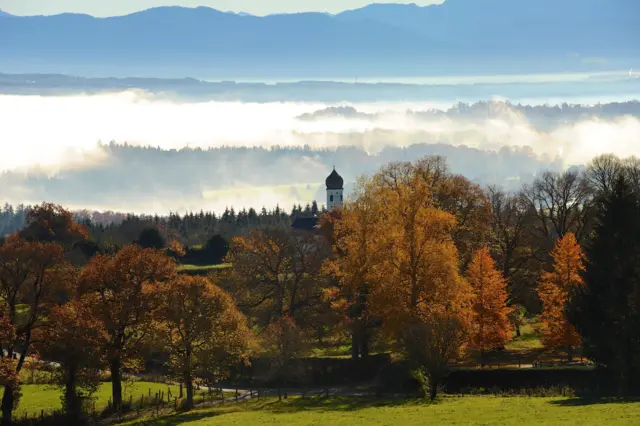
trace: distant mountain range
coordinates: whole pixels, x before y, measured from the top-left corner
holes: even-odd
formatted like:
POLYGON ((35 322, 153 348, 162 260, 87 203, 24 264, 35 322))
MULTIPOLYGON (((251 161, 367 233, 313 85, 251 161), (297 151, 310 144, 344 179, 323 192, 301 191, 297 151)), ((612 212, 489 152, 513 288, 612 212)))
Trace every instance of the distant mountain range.
POLYGON ((27 73, 39 72, 107 76, 210 77, 311 77, 409 75, 448 73, 524 73, 609 67, 634 66, 631 60, 640 54, 640 0, 446 0, 444 4, 424 7, 395 4, 376 4, 335 15, 320 13, 283 14, 260 17, 244 14, 222 12, 209 8, 160 7, 119 17, 99 18, 77 14, 19 17, 0 12, 0 72, 27 73))

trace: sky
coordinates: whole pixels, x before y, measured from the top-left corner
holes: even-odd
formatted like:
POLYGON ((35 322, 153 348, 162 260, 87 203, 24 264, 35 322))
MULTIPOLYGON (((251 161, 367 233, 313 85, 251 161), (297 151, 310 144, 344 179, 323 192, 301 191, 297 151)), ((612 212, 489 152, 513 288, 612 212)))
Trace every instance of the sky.
MULTIPOLYGON (((374 0, 0 0, 0 9, 8 13, 19 15, 46 15, 62 13, 84 13, 99 17, 121 15, 159 6, 180 6, 189 7, 206 6, 225 11, 244 12, 260 15, 264 15, 276 13, 289 13, 313 11, 336 13, 346 10, 358 8, 377 1, 374 0)), ((385 0, 377 2, 390 3, 414 3, 420 5, 441 4, 444 0, 385 0)))

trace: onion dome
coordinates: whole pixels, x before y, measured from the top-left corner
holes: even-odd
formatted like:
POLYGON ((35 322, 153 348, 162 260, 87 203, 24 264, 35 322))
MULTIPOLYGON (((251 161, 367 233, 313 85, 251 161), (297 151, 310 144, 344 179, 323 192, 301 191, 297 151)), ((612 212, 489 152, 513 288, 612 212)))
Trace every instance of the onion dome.
POLYGON ((335 167, 334 168, 331 174, 327 177, 325 182, 327 190, 342 190, 343 188, 344 181, 342 177, 336 172, 335 167))

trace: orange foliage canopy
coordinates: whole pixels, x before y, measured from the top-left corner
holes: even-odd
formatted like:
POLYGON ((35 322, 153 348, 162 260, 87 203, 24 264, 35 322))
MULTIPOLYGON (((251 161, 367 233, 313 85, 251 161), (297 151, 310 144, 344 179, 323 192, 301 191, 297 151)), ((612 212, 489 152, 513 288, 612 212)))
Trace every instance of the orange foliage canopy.
POLYGON ((26 226, 20 233, 21 237, 28 240, 46 242, 57 242, 65 246, 69 246, 78 241, 84 240, 88 238, 88 231, 86 227, 75 222, 71 213, 60 206, 50 203, 44 203, 29 210, 26 219, 26 226))
POLYGON ((193 382, 195 378, 207 378, 217 381, 227 379, 230 366, 238 363, 247 362, 254 343, 254 337, 247 326, 246 318, 237 308, 231 296, 205 277, 192 277, 184 275, 178 275, 161 286, 161 302, 158 309, 156 327, 164 341, 170 357, 170 361, 173 371, 187 387, 187 406, 193 406, 193 382))
POLYGON ((585 268, 583 262, 584 254, 573 233, 568 233, 559 240, 551 254, 554 261, 552 272, 544 273, 538 289, 538 293, 543 304, 543 312, 541 316, 542 326, 542 343, 549 348, 567 347, 571 349, 579 345, 581 341, 579 335, 566 318, 565 308, 569 295, 569 290, 573 287, 584 285, 581 275, 585 268))
POLYGON ((123 367, 135 368, 140 358, 140 344, 148 335, 153 323, 153 312, 158 307, 160 299, 159 294, 160 284, 172 278, 176 272, 175 262, 160 251, 152 249, 144 249, 136 245, 131 245, 123 248, 114 255, 98 255, 91 259, 80 276, 80 290, 94 307, 93 313, 102 323, 107 334, 106 353, 110 366, 112 378, 113 407, 119 409, 122 402, 121 372, 123 367))
POLYGON ((52 308, 50 324, 47 328, 48 338, 39 345, 39 352, 48 360, 59 363, 61 368, 56 369, 56 379, 59 386, 63 387, 72 385, 72 390, 75 394, 78 388, 90 394, 96 391, 100 381, 100 374, 103 363, 103 350, 107 337, 101 322, 94 314, 94 307, 89 303, 89 299, 84 300, 74 299, 62 305, 52 308))
POLYGON ((371 192, 366 190, 367 182, 361 179, 358 183, 354 200, 346 205, 344 209, 339 211, 340 217, 328 216, 336 211, 327 214, 323 223, 331 227, 334 255, 324 263, 324 271, 336 279, 336 286, 328 289, 325 294, 331 302, 333 308, 345 316, 346 321, 358 319, 363 320, 368 316, 367 307, 369 293, 377 281, 376 268, 383 254, 377 245, 380 228, 380 213, 377 201, 371 192))
MULTIPOLYGON (((6 322, 12 327, 15 338, 8 342, 3 342, 3 348, 11 355, 18 347, 25 348, 22 352, 28 352, 36 330, 43 324, 43 320, 50 315, 50 311, 60 294, 64 292, 67 281, 65 277, 69 270, 65 267, 63 247, 56 243, 27 242, 14 235, 8 237, 0 247, 0 309, 3 313, 6 322), (18 307, 23 307, 24 312, 20 313, 18 307)), ((22 362, 17 367, 21 368, 22 362)))
POLYGON ((348 301, 350 295, 358 295, 358 290, 366 286, 369 307, 372 314, 382 319, 383 328, 391 336, 400 338, 409 324, 427 323, 443 315, 455 315, 464 326, 468 323, 468 309, 471 297, 471 289, 459 274, 458 253, 452 236, 457 223, 454 215, 439 208, 432 196, 432 177, 416 166, 402 163, 385 167, 371 179, 364 179, 359 182, 353 202, 347 203, 334 227, 335 258, 327 263, 328 269, 341 285, 344 300, 348 301))
POLYGON ((94 314, 102 321, 110 339, 110 357, 126 356, 129 351, 136 352, 137 344, 145 335, 152 319, 151 314, 158 304, 158 292, 160 283, 172 277, 175 272, 175 262, 160 251, 142 248, 136 245, 131 245, 123 248, 114 255, 99 255, 92 258, 81 274, 80 279, 81 292, 94 299, 94 314))
POLYGON ((486 248, 481 248, 475 253, 467 271, 467 279, 474 291, 473 314, 469 344, 470 348, 482 352, 502 346, 512 338, 512 326, 508 317, 512 309, 506 305, 508 296, 505 281, 502 275, 496 268, 495 263, 486 248))
POLYGON ((429 322, 433 317, 445 314, 458 314, 463 324, 468 321, 465 314, 469 305, 471 290, 459 274, 458 253, 451 234, 457 222, 454 216, 434 206, 429 185, 421 176, 416 175, 406 184, 398 184, 390 187, 380 186, 376 190, 380 207, 380 225, 376 242, 378 252, 384 255, 377 267, 378 285, 374 287, 373 296, 376 311, 384 320, 384 326, 400 333, 408 323, 429 322))
POLYGON ((233 263, 232 276, 234 283, 233 293, 240 307, 247 310, 255 324, 264 327, 281 317, 290 316, 298 326, 305 328, 316 324, 318 310, 322 310, 322 301, 326 280, 321 271, 322 263, 329 249, 324 241, 309 233, 293 232, 289 230, 275 227, 253 230, 245 236, 234 238, 226 259, 227 263, 233 263))

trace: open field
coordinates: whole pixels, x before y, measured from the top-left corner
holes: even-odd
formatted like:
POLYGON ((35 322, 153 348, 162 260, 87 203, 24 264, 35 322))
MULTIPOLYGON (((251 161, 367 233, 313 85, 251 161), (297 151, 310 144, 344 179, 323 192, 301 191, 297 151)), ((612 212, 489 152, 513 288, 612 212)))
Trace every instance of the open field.
POLYGON ((471 397, 445 397, 435 403, 402 400, 388 401, 354 398, 339 398, 304 400, 293 398, 279 403, 276 399, 266 399, 222 406, 152 419, 138 420, 126 424, 135 425, 167 426, 178 425, 201 426, 248 425, 357 425, 500 425, 623 425, 640 424, 640 402, 606 400, 588 401, 575 398, 538 398, 516 397, 475 396, 471 397))
POLYGON ((525 352, 539 350, 543 348, 540 338, 534 328, 538 324, 526 324, 521 327, 521 336, 515 338, 505 346, 506 350, 513 352, 525 352))
MULTIPOLYGON (((49 385, 22 385, 22 396, 18 407, 14 414, 18 417, 22 417, 26 414, 30 417, 35 416, 40 414, 42 410, 49 412, 61 409, 61 390, 49 385)), ((148 398, 150 389, 153 397, 157 391, 167 393, 168 389, 171 389, 172 395, 178 396, 179 392, 178 386, 149 382, 136 382, 128 386, 123 387, 123 391, 126 399, 133 398, 134 404, 140 401, 141 396, 148 398)), ((98 391, 94 396, 96 397, 96 409, 100 410, 106 407, 111 397, 111 383, 102 383, 98 391)), ((0 397, 4 393, 0 388, 0 397)))
POLYGON ((198 265, 184 264, 179 266, 178 269, 179 271, 190 272, 207 272, 219 269, 223 269, 231 267, 231 264, 225 263, 224 264, 208 265, 198 265))

